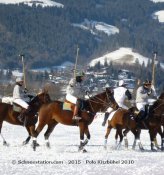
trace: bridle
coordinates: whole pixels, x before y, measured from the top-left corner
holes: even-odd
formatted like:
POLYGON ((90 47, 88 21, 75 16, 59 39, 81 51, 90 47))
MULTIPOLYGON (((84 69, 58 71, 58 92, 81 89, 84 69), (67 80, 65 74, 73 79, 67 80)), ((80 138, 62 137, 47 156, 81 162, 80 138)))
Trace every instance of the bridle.
POLYGON ((106 89, 106 95, 107 99, 108 102, 105 101, 107 100, 102 100, 101 98, 97 97, 98 96, 93 97, 93 100, 92 97, 88 94, 87 94, 89 98, 88 100, 90 105, 93 112, 96 113, 93 111, 95 111, 91 102, 93 102, 97 104, 101 104, 101 105, 105 106, 105 110, 110 106, 112 105, 112 101, 106 89))

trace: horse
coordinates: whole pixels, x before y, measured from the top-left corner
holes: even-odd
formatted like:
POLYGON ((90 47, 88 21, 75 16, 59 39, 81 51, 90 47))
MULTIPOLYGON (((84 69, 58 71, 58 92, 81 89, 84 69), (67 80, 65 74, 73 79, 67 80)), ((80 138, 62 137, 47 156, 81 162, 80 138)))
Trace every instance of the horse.
MULTIPOLYGON (((34 129, 35 131, 35 125, 38 119, 37 113, 39 109, 42 105, 51 101, 50 97, 47 92, 48 91, 44 91, 33 97, 29 103, 30 108, 29 115, 25 117, 26 122, 26 126, 25 126, 27 131, 29 135, 25 141, 24 140, 23 145, 27 145, 31 138, 31 133, 34 129)), ((20 112, 16 111, 15 112, 14 105, 9 104, 0 102, 0 134, 3 140, 3 145, 9 146, 7 145, 9 145, 3 136, 1 132, 3 122, 5 121, 11 124, 15 125, 19 125, 24 126, 24 123, 23 123, 18 120, 18 116, 20 115, 20 112)))
POLYGON ((117 144, 117 148, 120 146, 124 135, 125 139, 125 144, 126 148, 128 146, 128 142, 126 136, 129 130, 131 130, 135 137, 135 139, 133 145, 133 149, 134 149, 136 145, 136 141, 138 143, 140 150, 143 150, 143 147, 141 143, 140 138, 141 129, 148 129, 149 131, 151 143, 151 150, 154 151, 155 151, 154 145, 155 146, 157 146, 156 140, 156 136, 158 132, 159 133, 161 137, 162 142, 161 143, 161 150, 163 150, 164 148, 164 132, 162 132, 161 127, 162 124, 164 124, 164 120, 162 116, 164 112, 164 103, 161 103, 164 98, 164 96, 162 93, 161 95, 150 108, 148 117, 147 118, 147 119, 140 123, 136 122, 137 121, 133 118, 138 115, 135 114, 136 110, 136 107, 133 107, 128 110, 123 109, 119 109, 114 115, 112 119, 109 122, 108 120, 108 125, 105 137, 105 142, 104 147, 106 150, 107 146, 107 140, 109 135, 112 128, 116 128, 117 132, 116 134, 120 136, 120 141, 118 145, 117 144), (122 135, 122 132, 123 129, 125 129, 123 133, 122 135))
POLYGON ((110 106, 115 109, 119 108, 118 107, 118 106, 114 99, 113 95, 113 91, 109 88, 108 88, 103 92, 98 94, 92 97, 89 96, 89 99, 83 101, 83 103, 84 109, 83 109, 79 111, 79 115, 82 119, 77 122, 76 122, 72 120, 73 114, 72 110, 64 110, 63 107, 64 102, 59 101, 55 101, 48 104, 43 105, 39 111, 39 122, 37 127, 33 136, 34 137, 33 142, 33 149, 35 152, 36 148, 36 141, 37 137, 44 127, 45 125, 49 125, 48 126, 47 130, 44 135, 47 147, 50 148, 50 146, 49 137, 52 132, 57 124, 60 123, 66 125, 74 126, 78 126, 80 130, 80 140, 79 151, 85 152, 87 151, 83 148, 88 142, 90 138, 89 126, 92 122, 96 113, 99 111, 104 111, 110 106), (84 133, 87 137, 84 141, 84 133))

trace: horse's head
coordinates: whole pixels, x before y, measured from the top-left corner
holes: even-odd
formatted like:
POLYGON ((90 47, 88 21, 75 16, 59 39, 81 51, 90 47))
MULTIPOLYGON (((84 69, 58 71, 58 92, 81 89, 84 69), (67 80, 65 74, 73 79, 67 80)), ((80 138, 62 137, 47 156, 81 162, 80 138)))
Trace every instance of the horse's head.
POLYGON ((118 105, 115 100, 114 98, 114 94, 112 89, 108 88, 105 91, 92 97, 88 99, 89 105, 90 103, 90 108, 91 108, 93 112, 103 111, 105 112, 109 106, 110 107, 114 109, 114 110, 118 109, 118 105))
POLYGON ((118 105, 114 98, 114 93, 113 89, 109 88, 106 88, 107 104, 108 102, 109 107, 113 108, 114 110, 118 109, 119 106, 118 105))
POLYGON ((32 105, 38 105, 39 106, 43 104, 51 102, 50 96, 49 95, 47 91, 43 91, 39 93, 32 99, 31 104, 32 105))

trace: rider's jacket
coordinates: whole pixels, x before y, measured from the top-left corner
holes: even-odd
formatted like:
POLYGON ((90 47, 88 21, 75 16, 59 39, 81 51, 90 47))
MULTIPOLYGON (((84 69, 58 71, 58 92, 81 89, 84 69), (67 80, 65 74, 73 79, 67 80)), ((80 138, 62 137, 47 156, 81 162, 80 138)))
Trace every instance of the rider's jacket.
POLYGON ((28 97, 26 93, 24 92, 24 88, 21 86, 17 84, 16 84, 13 91, 13 97, 14 101, 16 99, 21 99, 25 101, 27 101, 28 97))
POLYGON ((84 86, 82 82, 78 82, 73 78, 72 78, 69 83, 67 87, 66 93, 68 94, 72 94, 71 95, 76 97, 77 98, 84 99, 85 93, 85 91, 84 86))
POLYGON ((136 103, 147 103, 148 102, 148 98, 149 100, 153 95, 153 97, 156 96, 156 91, 155 93, 154 89, 150 89, 150 90, 145 88, 142 86, 141 86, 137 89, 136 96, 136 103))

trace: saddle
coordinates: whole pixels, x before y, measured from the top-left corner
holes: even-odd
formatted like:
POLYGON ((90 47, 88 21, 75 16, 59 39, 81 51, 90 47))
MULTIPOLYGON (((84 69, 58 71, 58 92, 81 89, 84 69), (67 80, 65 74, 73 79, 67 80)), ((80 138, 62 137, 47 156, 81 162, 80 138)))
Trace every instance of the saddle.
POLYGON ((74 111, 75 104, 72 103, 66 100, 63 102, 63 104, 62 109, 65 110, 70 111, 74 111))

